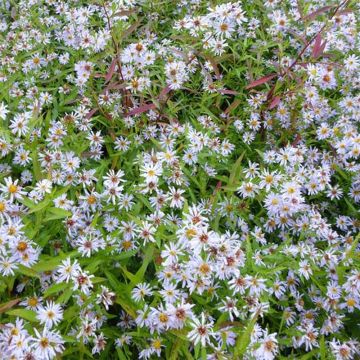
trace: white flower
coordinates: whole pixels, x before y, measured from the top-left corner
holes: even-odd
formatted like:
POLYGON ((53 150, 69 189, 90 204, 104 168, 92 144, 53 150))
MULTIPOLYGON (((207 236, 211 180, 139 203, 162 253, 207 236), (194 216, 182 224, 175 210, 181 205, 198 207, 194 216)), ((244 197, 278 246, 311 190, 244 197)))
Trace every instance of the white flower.
POLYGON ((17 263, 14 257, 12 257, 0 256, 0 274, 3 276, 14 275, 14 270, 17 269, 17 263))
POLYGON ((344 66, 347 71, 352 71, 357 70, 360 64, 359 57, 357 57, 357 56, 353 54, 351 55, 345 59, 344 64, 344 66))
POLYGON ((146 164, 140 169, 143 177, 145 177, 147 183, 153 182, 157 182, 158 178, 162 173, 162 169, 161 164, 157 163, 155 164, 146 164))
POLYGON ((1 103, 0 104, 0 119, 1 119, 5 120, 6 116, 9 111, 7 108, 7 104, 6 106, 3 102, 1 103))
POLYGON ((136 301, 138 302, 144 299, 146 295, 147 296, 151 296, 153 292, 152 291, 151 287, 146 283, 139 283, 132 291, 132 298, 136 301))
POLYGON ((46 193, 51 193, 52 186, 52 182, 50 180, 44 179, 40 181, 36 184, 35 190, 39 193, 43 195, 46 193))
POLYGON ((10 125, 11 132, 15 135, 19 136, 19 137, 27 134, 29 130, 28 125, 29 119, 31 118, 31 114, 29 113, 24 113, 20 114, 16 114, 13 120, 11 120, 10 125))
POLYGON ((306 260, 302 260, 304 261, 300 261, 299 266, 300 266, 299 271, 300 274, 304 276, 304 278, 308 280, 311 275, 312 275, 312 271, 311 267, 306 260))
POLYGON ((170 207, 177 208, 181 208, 185 199, 182 195, 185 191, 186 190, 178 189, 177 189, 173 187, 169 187, 170 194, 169 194, 167 199, 170 200, 170 207))
POLYGON ((192 340, 196 346, 199 342, 200 342, 202 346, 206 346, 206 344, 210 344, 211 342, 209 337, 214 335, 213 330, 212 332, 213 323, 212 321, 206 322, 205 314, 203 312, 201 315, 201 322, 198 318, 194 318, 191 325, 193 329, 193 330, 188 333, 187 337, 188 337, 191 342, 192 340))
POLYGON ((22 199, 23 195, 27 194, 23 190, 22 192, 22 188, 19 184, 18 186, 19 179, 17 179, 13 181, 11 177, 7 177, 6 179, 5 177, 5 185, 0 185, 0 189, 3 193, 7 193, 10 197, 10 201, 12 201, 12 202, 16 199, 22 199))
POLYGON ((79 274, 81 270, 80 266, 77 261, 76 259, 73 264, 71 264, 71 260, 72 259, 68 258, 66 260, 62 261, 62 263, 57 269, 57 280, 59 283, 62 282, 69 282, 70 280, 74 280, 79 274))
POLYGON ((46 327, 50 329, 53 325, 57 325, 61 320, 63 315, 63 311, 60 305, 55 303, 51 301, 47 302, 45 307, 40 305, 37 311, 37 317, 40 321, 46 327))
POLYGON ((261 344, 259 348, 254 351, 254 355, 257 360, 271 360, 275 358, 275 356, 278 351, 278 346, 276 337, 276 333, 275 333, 265 336, 263 340, 261 340, 261 344))
POLYGON ((57 331, 50 331, 45 326, 41 335, 35 327, 34 330, 36 335, 37 336, 33 338, 33 342, 31 346, 34 350, 34 354, 37 359, 49 360, 55 358, 56 355, 60 353, 64 350, 63 341, 60 335, 57 331))
POLYGON ((80 291, 84 293, 86 295, 90 295, 90 292, 93 287, 91 280, 94 276, 95 275, 89 275, 85 272, 81 271, 79 273, 74 280, 74 285, 73 290, 78 290, 76 289, 80 288, 80 291))

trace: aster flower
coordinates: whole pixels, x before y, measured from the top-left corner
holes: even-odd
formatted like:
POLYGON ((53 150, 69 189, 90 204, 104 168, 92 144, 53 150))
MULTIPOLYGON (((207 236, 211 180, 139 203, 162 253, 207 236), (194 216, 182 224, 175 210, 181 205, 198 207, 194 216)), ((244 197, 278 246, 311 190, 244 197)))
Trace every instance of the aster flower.
POLYGON ((58 324, 61 320, 63 315, 63 311, 60 305, 55 303, 51 301, 48 301, 45 306, 40 305, 37 309, 37 318, 39 319, 40 323, 44 324, 47 328, 51 329, 53 326, 58 324))

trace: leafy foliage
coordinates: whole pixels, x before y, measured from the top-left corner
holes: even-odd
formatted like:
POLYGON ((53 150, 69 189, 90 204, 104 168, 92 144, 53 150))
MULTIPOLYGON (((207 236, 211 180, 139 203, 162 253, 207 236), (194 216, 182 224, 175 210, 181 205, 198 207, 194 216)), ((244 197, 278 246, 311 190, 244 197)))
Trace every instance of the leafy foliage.
POLYGON ((190 0, 175 1, 145 0, 100 1, 24 0, 0 2, 0 35, 0 357, 6 359, 200 359, 352 359, 359 355, 360 270, 359 265, 360 135, 358 3, 354 1, 274 0, 242 2, 190 0))

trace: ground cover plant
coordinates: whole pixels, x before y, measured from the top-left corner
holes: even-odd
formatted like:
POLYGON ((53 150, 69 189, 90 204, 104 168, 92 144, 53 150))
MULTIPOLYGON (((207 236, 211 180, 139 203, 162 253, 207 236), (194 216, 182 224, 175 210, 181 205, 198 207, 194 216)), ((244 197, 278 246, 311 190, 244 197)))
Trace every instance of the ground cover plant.
POLYGON ((359 5, 358 1, 300 0, 205 1, 201 0, 92 0, 2 0, 0 9, 0 359, 228 359, 355 359, 360 357, 360 212, 360 108, 359 5))

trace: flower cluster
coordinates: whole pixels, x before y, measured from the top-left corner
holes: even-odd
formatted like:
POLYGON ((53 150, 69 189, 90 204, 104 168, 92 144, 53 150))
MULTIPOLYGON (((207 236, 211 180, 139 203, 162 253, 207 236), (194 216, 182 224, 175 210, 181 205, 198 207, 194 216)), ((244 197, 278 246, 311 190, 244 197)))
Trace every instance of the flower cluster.
POLYGON ((346 360, 360 357, 360 246, 360 103, 359 4, 350 1, 294 0, 253 2, 182 0, 176 3, 141 0, 101 1, 21 0, 0 3, 0 359, 32 360, 103 358, 118 359, 227 359, 324 358, 346 360))

